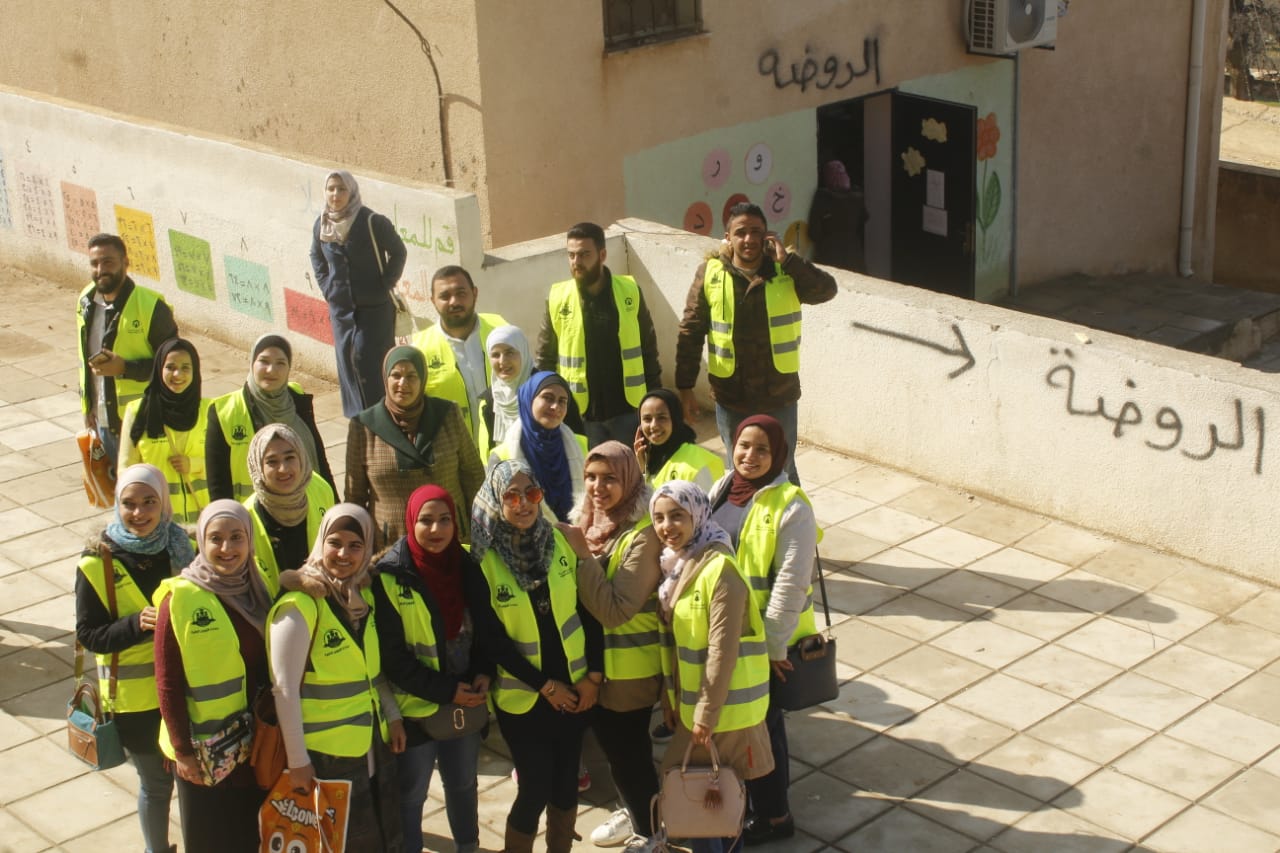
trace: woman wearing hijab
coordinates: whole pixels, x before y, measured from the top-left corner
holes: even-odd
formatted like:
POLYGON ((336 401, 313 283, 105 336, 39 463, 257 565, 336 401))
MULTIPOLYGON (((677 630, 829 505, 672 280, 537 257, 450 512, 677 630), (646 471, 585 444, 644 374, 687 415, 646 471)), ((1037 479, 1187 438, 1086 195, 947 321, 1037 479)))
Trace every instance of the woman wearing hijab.
POLYGON ((373 588, 383 669, 406 723, 407 748, 397 759, 402 829, 406 853, 421 852, 423 809, 435 762, 439 762, 451 835, 457 853, 475 853, 479 846, 477 764, 482 731, 443 741, 432 740, 421 722, 449 703, 476 709, 487 701, 490 678, 474 649, 475 633, 464 588, 464 578, 478 569, 459 540, 456 505, 447 490, 433 484, 417 488, 410 496, 405 515, 406 534, 376 563, 373 588))
POLYGON ((298 568, 304 563, 317 536, 322 515, 337 502, 333 489, 323 478, 315 476, 305 444, 296 432, 284 424, 270 424, 257 431, 249 445, 247 462, 254 491, 243 503, 250 513, 256 558, 272 594, 279 592, 279 571, 298 568))
POLYGON ((604 681, 592 727, 609 764, 623 806, 592 832, 591 840, 601 847, 630 840, 628 851, 650 853, 654 844, 649 802, 659 789, 648 734, 652 708, 658 701, 661 688, 661 655, 657 635, 656 592, 660 578, 658 556, 662 549, 648 517, 649 490, 634 452, 624 444, 609 440, 591 449, 585 462, 585 496, 572 515, 573 525, 559 527, 578 555, 595 557, 579 561, 579 598, 604 629, 604 681))
MULTIPOLYGON (((393 543, 406 533, 405 512, 408 498, 418 486, 432 482, 448 491, 457 505, 469 507, 485 476, 474 442, 454 402, 425 396, 424 383, 427 371, 424 354, 413 346, 398 346, 386 354, 383 370, 386 386, 385 398, 350 420, 346 453, 346 500, 369 510, 382 543, 393 543)), ((460 518, 460 538, 469 543, 469 523, 460 518)))
POLYGON ((192 543, 184 529, 173 521, 168 485, 162 473, 152 465, 138 464, 122 470, 116 483, 114 518, 80 558, 75 581, 77 643, 95 654, 104 711, 112 709, 122 743, 139 776, 138 812, 146 851, 165 853, 170 850, 168 817, 173 781, 159 747, 160 714, 155 680, 153 634, 157 621, 157 609, 151 605, 152 596, 163 581, 186 567, 194 557, 192 543), (111 687, 109 673, 117 674, 115 689, 111 687))
POLYGON ((389 751, 400 754, 406 742, 400 711, 382 673, 370 573, 372 522, 364 508, 343 503, 326 512, 310 556, 300 570, 282 572, 281 585, 287 592, 278 599, 268 617, 268 657, 277 713, 287 756, 287 772, 296 791, 308 792, 316 778, 351 780, 347 849, 353 851, 400 850, 400 827, 394 766, 389 751))
POLYGON ((683 407, 677 394, 669 389, 657 389, 646 393, 638 409, 639 423, 633 448, 649 483, 654 486, 675 479, 693 481, 706 492, 724 473, 724 463, 720 456, 698 445, 695 430, 684 421, 683 407))
MULTIPOLYGON (((753 603, 764 620, 766 644, 774 684, 784 681, 791 666, 787 659, 787 648, 799 639, 816 633, 811 585, 819 531, 810 500, 801 488, 789 482, 785 468, 789 451, 781 424, 769 415, 757 415, 743 420, 737 429, 731 451, 732 471, 715 484, 710 494, 714 519, 729 533, 736 551, 739 567, 751 586, 753 603)), ((788 749, 783 713, 771 699, 767 721, 775 771, 748 784, 753 815, 746 823, 745 836, 749 845, 793 836, 794 824, 788 804, 788 749)))
POLYGON ((302 441, 314 471, 330 484, 334 482, 320 434, 316 425, 312 395, 304 393, 299 385, 289 382, 292 354, 291 344, 283 336, 268 334, 259 338, 252 348, 249 374, 243 388, 214 399, 208 410, 208 425, 205 454, 211 499, 227 498, 243 501, 255 492, 248 470, 248 447, 253 436, 267 424, 280 423, 290 427, 302 441))
POLYGON ((197 525, 199 553, 178 577, 164 584, 155 633, 156 679, 163 724, 159 747, 174 764, 184 848, 189 853, 256 852, 259 841, 258 812, 266 793, 259 788, 247 759, 220 779, 197 756, 196 745, 248 715, 254 698, 268 682, 264 630, 272 598, 255 562, 250 516, 243 504, 221 499, 204 508, 197 525))
POLYGON ((407 251, 391 220, 362 205, 358 184, 348 171, 334 171, 325 180, 325 208, 315 222, 310 257, 316 280, 328 304, 344 415, 350 419, 382 398, 383 384, 379 373, 384 355, 394 345, 395 307, 391 295, 403 272, 407 251))
MULTIPOLYGON (((664 546, 660 559, 662 578, 658 591, 663 673, 667 683, 661 699, 665 721, 674 733, 661 762, 662 772, 680 764, 691 740, 694 746, 690 764, 709 764, 708 744, 714 742, 721 763, 731 766, 747 782, 773 769, 765 720, 768 703, 769 666, 764 651, 765 628, 737 566, 729 536, 713 519, 706 494, 693 483, 677 480, 658 485, 649 504, 655 532, 664 546)), ((740 848, 742 836, 735 838, 690 839, 694 853, 722 853, 740 848)))
POLYGON ((567 853, 574 841, 582 734, 588 721, 584 713, 594 707, 603 677, 603 653, 598 623, 579 605, 576 577, 579 564, 595 558, 576 555, 565 538, 539 511, 544 492, 529 467, 518 460, 503 460, 492 468, 474 503, 472 555, 482 570, 468 574, 476 633, 483 654, 497 666, 492 703, 517 772, 517 794, 507 817, 504 848, 507 853, 530 853, 543 809, 547 815, 546 841, 548 853, 567 853))
POLYGON ((482 459, 488 459, 490 452, 504 441, 511 425, 519 421, 518 389, 530 376, 533 364, 528 340, 521 329, 511 324, 495 328, 490 334, 487 343, 491 369, 491 386, 480 396, 480 410, 484 429, 482 434, 489 438, 479 449, 482 459))
POLYGON ((210 499, 205 470, 206 413, 210 400, 202 398, 199 357, 193 345, 184 339, 172 338, 162 344, 156 353, 151 379, 141 398, 126 407, 122 421, 119 457, 127 466, 144 462, 160 469, 169 484, 175 519, 181 523, 194 523, 210 499))
POLYGON ((503 443, 495 448, 488 459, 490 468, 500 460, 513 459, 520 461, 531 469, 545 496, 544 510, 553 520, 568 521, 570 511, 582 501, 584 460, 587 444, 585 436, 577 434, 565 423, 573 398, 566 381, 558 374, 548 371, 541 371, 534 374, 520 386, 518 393, 518 421, 510 425, 503 443))

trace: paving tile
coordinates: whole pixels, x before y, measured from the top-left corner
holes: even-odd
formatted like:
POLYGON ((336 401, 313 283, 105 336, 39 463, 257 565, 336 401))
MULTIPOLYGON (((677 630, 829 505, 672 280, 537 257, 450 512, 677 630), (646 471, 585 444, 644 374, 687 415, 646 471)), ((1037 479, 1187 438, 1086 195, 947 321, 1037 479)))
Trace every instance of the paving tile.
POLYGON ((1211 702, 1168 730, 1167 735, 1239 762, 1249 763, 1263 756, 1280 744, 1280 726, 1211 702))
POLYGON ((848 517, 840 523, 840 527, 853 532, 883 542, 887 545, 896 545, 913 538, 936 527, 936 522, 899 510, 884 506, 878 506, 848 517))
POLYGON ((8 809, 41 834, 57 842, 68 840, 135 812, 137 807, 136 799, 104 778, 91 772, 66 782, 52 786, 22 800, 8 804, 8 809), (72 803, 76 804, 76 808, 67 808, 72 803))
POLYGON ((1131 667, 1170 645, 1171 641, 1147 632, 1136 629, 1104 617, 1089 623, 1059 639, 1057 643, 1067 648, 1125 667, 1131 667))
POLYGON ((805 832, 827 842, 832 842, 850 833, 853 829, 892 805, 890 801, 859 791, 847 783, 821 772, 816 772, 792 785, 789 794, 791 810, 797 825, 803 827, 805 832))
POLYGON ((41 686, 28 689, 19 695, 3 700, 0 705, 4 712, 41 735, 50 735, 65 728, 66 703, 73 693, 73 683, 69 669, 66 677, 41 686))
POLYGON ((1217 698, 1217 703, 1229 708, 1249 714, 1274 724, 1280 724, 1280 677, 1264 673, 1258 673, 1229 690, 1223 695, 1217 698))
POLYGON ((1015 733, 1011 730, 944 703, 927 709, 892 729, 891 736, 949 761, 969 761, 1005 741, 1015 733))
POLYGON ((5 491, 14 495, 21 495, 25 504, 33 504, 50 498, 73 494, 79 495, 81 502, 88 506, 88 501, 77 469, 73 478, 65 469, 45 469, 38 472, 20 477, 8 483, 5 487, 5 491))
POLYGON ((1176 641, 1214 621, 1216 614, 1173 599, 1148 593, 1117 607, 1108 614, 1109 618, 1168 639, 1176 641))
POLYGON ((1098 770, 1098 764, 1055 747, 1024 734, 1020 734, 967 765, 967 769, 1046 803, 1073 787, 1079 780, 1098 770))
POLYGON ((939 524, 947 524, 952 520, 971 511, 981 503, 974 496, 957 492, 932 484, 927 483, 888 503, 892 507, 935 522, 939 524))
POLYGON ((884 543, 857 534, 838 526, 830 526, 823 529, 823 539, 819 546, 819 551, 825 564, 835 563, 849 565, 868 558, 884 550, 884 543))
POLYGON ((1265 771, 1276 777, 1280 778, 1280 749, 1273 751, 1254 765, 1256 769, 1265 771))
POLYGON ((1275 808, 1280 799, 1280 777, 1255 769, 1250 769, 1228 783, 1205 799, 1201 804, 1230 816, 1251 826, 1273 834, 1280 835, 1280 809, 1275 808))
POLYGON ((25 477, 37 474, 45 470, 46 466, 20 453, 11 452, 0 456, 0 482, 8 482, 25 477))
POLYGON ((1156 586, 1153 591, 1158 594, 1189 603, 1221 615, 1229 614, 1263 590, 1259 585, 1204 566, 1192 564, 1156 586))
POLYGON ((978 572, 999 581, 1026 589, 1031 589, 1061 576, 1072 570, 1067 564, 1053 561, 1017 548, 1007 547, 974 562, 968 566, 970 571, 978 572))
POLYGON ((972 614, 949 607, 932 600, 913 593, 908 593, 893 599, 863 615, 862 620, 918 641, 924 641, 937 636, 972 618, 972 614))
POLYGON ((1069 702, 1067 698, 1000 673, 996 673, 988 678, 969 687, 949 700, 949 704, 1016 730, 1023 730, 1058 710, 1069 702))
POLYGON ((63 593, 55 597, 27 607, 7 612, 0 619, 0 623, 31 642, 37 644, 63 637, 74 630, 74 600, 68 595, 63 593))
POLYGON ((1280 635, 1247 623, 1228 618, 1220 619, 1188 637, 1183 641, 1186 645, 1254 669, 1260 668, 1280 657, 1280 635))
POLYGON ((1049 523, 1047 518, 1016 508, 999 504, 989 503, 976 508, 971 512, 948 524, 951 528, 969 533, 979 537, 1006 545, 1016 542, 1049 523))
POLYGON ((998 669, 1031 652, 1041 645, 1040 640, 980 618, 962 625, 932 641, 934 646, 948 651, 989 668, 998 669))
POLYGON ((902 594, 903 590, 847 572, 827 573, 825 580, 829 604, 833 609, 846 614, 862 614, 902 594))
POLYGON ((41 417, 18 405, 0 406, 0 432, 17 426, 32 423, 41 417))
MULTIPOLYGON (((865 462, 849 457, 843 456, 812 448, 805 448, 796 455, 796 467, 806 487, 821 485, 835 481, 842 480, 867 466, 865 462)), ((337 414, 341 414, 340 407, 337 414)))
POLYGON ((997 624, 1046 641, 1052 640, 1096 618, 1094 614, 1034 593, 1026 593, 995 608, 987 614, 986 619, 997 624))
POLYGON ((886 584, 908 589, 913 589, 953 571, 951 566, 899 548, 893 548, 876 554, 872 557, 862 560, 851 567, 854 572, 886 584))
POLYGON ((879 731, 911 718, 934 703, 933 699, 881 678, 873 674, 868 674, 842 685, 838 699, 824 704, 829 710, 846 715, 865 728, 879 731))
POLYGON ((941 527, 903 543, 902 548, 953 566, 964 566, 1000 549, 1000 543, 948 527, 941 527))
POLYGON ((19 744, 31 741, 40 735, 35 730, 25 725, 13 715, 5 711, 0 711, 0 751, 6 750, 19 744))
POLYGON ((90 518, 97 519, 103 527, 111 518, 110 512, 90 505, 81 486, 76 489, 38 502, 27 502, 27 508, 50 522, 61 524, 90 518))
MULTIPOLYGON (((104 851, 124 851, 142 847, 142 837, 138 819, 135 814, 120 819, 63 843, 59 849, 65 850, 69 853, 104 853, 104 851)), ((171 830, 170 836, 175 842, 181 838, 180 831, 171 830)), ((175 802, 170 812, 175 816, 178 810, 175 802)))
POLYGON ((6 702, 14 697, 70 676, 72 669, 70 662, 58 658, 46 651, 36 648, 28 648, 0 658, 0 702, 6 702))
MULTIPOLYGON (((957 769, 956 764, 906 744, 892 737, 882 735, 874 738, 825 766, 823 771, 864 790, 890 797, 902 798, 909 797, 957 769)), ((788 738, 791 733, 788 720, 788 738)))
POLYGON ((0 804, 8 805, 52 786, 92 771, 67 751, 56 746, 48 739, 41 738, 18 745, 0 754, 0 760, 7 770, 0 777, 0 804))
POLYGON ((915 642, 902 636, 867 623, 859 618, 845 621, 833 629, 833 635, 838 641, 838 658, 863 670, 871 669, 881 662, 898 655, 915 646, 915 642))
POLYGON ((1151 588, 1190 565, 1189 561, 1157 552, 1147 548, 1127 543, 1115 543, 1081 566, 1084 571, 1143 590, 1151 588))
MULTIPOLYGON (((42 837, 6 808, 0 806, 0 836, 3 840, 1 848, 5 853, 37 853, 51 848, 50 840, 42 837)), ((122 849, 105 847, 94 852, 99 853, 103 850, 122 849)))
POLYGON ((860 744, 875 737, 875 733, 850 720, 848 715, 835 713, 819 707, 799 712, 790 712, 787 716, 786 725, 789 753, 810 765, 829 770, 831 762, 860 744))
POLYGON ((1261 853, 1273 853, 1280 848, 1280 836, 1268 833, 1201 806, 1194 806, 1144 840, 1144 846, 1167 853, 1261 853))
POLYGON ((846 523, 854 517, 878 506, 875 502, 839 490, 835 488, 820 486, 808 492, 814 507, 814 513, 820 525, 828 526, 846 523))
POLYGON ((991 841, 991 846, 1005 853, 1117 853, 1130 849, 1131 841, 1114 837, 1114 833, 1060 809, 1050 808, 1032 813, 991 841))
POLYGON ((65 591, 39 577, 27 572, 22 572, 0 577, 0 614, 5 614, 28 607, 39 602, 64 595, 65 591))
POLYGON ((1196 800, 1229 777, 1243 769, 1244 765, 1166 736, 1158 734, 1114 762, 1115 769, 1190 800, 1196 800))
POLYGON ((1041 805, 1037 800, 962 768, 905 803, 908 809, 921 813, 967 836, 987 840, 1041 805))
POLYGON ((1249 675, 1251 669, 1184 645, 1175 645, 1139 665, 1135 671, 1146 676, 1206 698, 1212 698, 1249 675))
MULTIPOLYGON (((81 416, 81 402, 79 392, 75 390, 67 390, 60 393, 29 400, 20 404, 18 408, 25 410, 36 417, 48 419, 70 414, 81 416)), ((45 377, 58 384, 61 384, 55 377, 45 377)))
POLYGON ((950 574, 916 589, 916 593, 944 604, 976 615, 1004 603, 1022 593, 1020 588, 965 569, 959 569, 950 574))
POLYGON ((920 646, 882 665, 875 670, 876 675, 907 687, 921 694, 940 700, 989 675, 991 670, 945 651, 928 646, 920 646))
POLYGON ((6 541, 53 526, 53 522, 46 518, 24 507, 0 511, 0 541, 6 541))
POLYGON ((1026 733, 1059 748, 1101 764, 1110 762, 1152 736, 1151 730, 1101 711, 1080 705, 1073 705, 1029 729, 1026 733))
POLYGON ((876 504, 885 504, 919 487, 923 482, 918 478, 874 465, 866 465, 827 483, 845 492, 866 499, 876 504))
POLYGON ((68 558, 74 563, 85 546, 86 536, 64 528, 51 528, 3 543, 0 547, 0 554, 25 568, 44 564, 56 559, 68 558))
POLYGON ((1077 785, 1076 791, 1081 795, 1077 804, 1059 806, 1064 809, 1123 837, 1137 839, 1159 826, 1189 805, 1187 800, 1109 768, 1105 768, 1077 785))
POLYGON ((1083 703, 1151 729, 1161 729, 1186 715, 1204 703, 1204 698, 1134 673, 1125 673, 1082 699, 1083 703))
POLYGON ((14 450, 23 451, 57 442, 66 444, 60 449, 66 452, 73 452, 74 433, 48 420, 41 420, 0 430, 0 441, 14 450))
POLYGON ((900 807, 888 812, 849 835, 836 842, 841 850, 863 853, 902 853, 907 850, 913 853, 959 853, 972 849, 973 840, 906 809, 900 807))
POLYGON ((1105 613, 1141 594, 1141 590, 1081 570, 1077 570, 1061 576, 1037 588, 1038 594, 1063 602, 1092 613, 1105 613))
POLYGON ((1280 628, 1280 591, 1274 590, 1266 590, 1259 595, 1238 608, 1230 614, 1233 619, 1268 629, 1280 628))

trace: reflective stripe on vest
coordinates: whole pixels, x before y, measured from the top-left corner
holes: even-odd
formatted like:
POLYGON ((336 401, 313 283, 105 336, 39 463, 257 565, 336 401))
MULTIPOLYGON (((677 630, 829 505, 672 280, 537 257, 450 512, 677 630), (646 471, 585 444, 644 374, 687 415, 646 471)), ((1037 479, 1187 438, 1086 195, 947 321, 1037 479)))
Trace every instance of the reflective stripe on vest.
MULTIPOLYGON (((116 702, 111 706, 109 681, 111 654, 95 654, 99 680, 99 689, 103 708, 121 712, 134 712, 159 708, 156 688, 153 638, 149 633, 139 642, 118 653, 116 702)), ((117 610, 116 619, 141 612, 149 604, 121 560, 113 557, 117 610)), ((108 605, 102 559, 96 554, 83 555, 77 568, 90 582, 105 609, 108 605)))
MULTIPOLYGON (((234 717, 249 709, 245 668, 235 627, 224 606, 217 596, 182 578, 174 578, 165 582, 157 592, 160 601, 166 593, 170 595, 170 622, 179 645, 187 684, 186 704, 193 742, 218 734, 234 717)), ((162 719, 159 741, 160 748, 171 760, 175 757, 167 729, 162 719)))
MULTIPOLYGON (((656 587, 640 610, 630 620, 615 628, 604 627, 603 631, 605 676, 612 680, 646 678, 661 674, 661 651, 658 626, 656 587)), ((651 528, 651 520, 646 516, 622 536, 613 550, 606 568, 606 577, 611 581, 639 532, 651 528)))
MULTIPOLYGON (((548 296, 548 309, 551 323, 558 340, 558 372, 566 381, 582 413, 588 409, 588 399, 585 334, 583 328, 581 300, 576 282, 572 279, 553 285, 548 296)), ((638 316, 641 294, 633 277, 611 274, 612 292, 618 316, 618 332, 621 355, 621 373, 625 397, 631 408, 637 408, 647 391, 638 316)))
MULTIPOLYGON (((208 407, 212 401, 205 399, 200 402, 197 422, 190 431, 182 432, 173 429, 172 433, 184 446, 176 449, 180 452, 185 448, 189 471, 187 479, 192 491, 187 489, 181 478, 168 461, 175 448, 171 447, 169 437, 152 438, 144 432, 135 444, 142 462, 154 465, 163 473, 168 484, 175 522, 195 525, 201 510, 210 503, 204 449, 206 440, 208 407)), ((125 419, 139 417, 141 400, 136 400, 127 406, 125 419)))
MULTIPOLYGON (((708 371, 711 376, 722 378, 732 376, 735 370, 735 353, 733 345, 734 314, 736 303, 733 278, 719 258, 711 258, 706 263, 702 290, 709 306, 710 322, 708 337, 708 371)), ((778 274, 764 285, 773 367, 782 374, 798 373, 799 368, 799 350, 801 339, 801 304, 796 294, 794 280, 779 269, 778 274)))
MULTIPOLYGON (((380 659, 372 593, 367 587, 361 594, 370 608, 364 630, 364 649, 360 647, 326 601, 317 601, 305 592, 289 592, 278 600, 268 617, 268 626, 281 608, 294 607, 305 617, 312 640, 309 655, 309 665, 303 677, 300 691, 304 738, 307 749, 341 757, 365 756, 372 743, 375 715, 383 738, 388 739, 387 727, 378 705, 378 697, 372 681, 380 674, 380 659)), ((267 649, 270 662, 270 634, 268 630, 267 649)))
MULTIPOLYGON (((576 557, 561 533, 555 530, 555 547, 548 573, 548 578, 552 615, 559 628, 571 682, 575 683, 585 675, 587 666, 585 633, 577 609, 576 557)), ((480 564, 490 590, 490 603, 519 652, 536 668, 541 668, 540 636, 533 606, 528 593, 520 587, 512 573, 493 549, 487 550, 480 564)), ((493 690, 497 706, 507 713, 522 714, 532 709, 537 700, 538 692, 499 665, 497 682, 493 690)))
POLYGON ((685 442, 660 469, 650 482, 655 487, 671 480, 684 480, 697 483, 705 492, 724 475, 725 467, 723 458, 709 450, 691 442, 685 442))
MULTIPOLYGON (((406 646, 422 665, 437 672, 441 671, 440 661, 441 653, 431 623, 431 613, 419 592, 390 574, 380 574, 379 578, 393 607, 401 619, 406 646)), ((438 704, 402 691, 393 682, 392 691, 403 716, 409 718, 427 717, 438 709, 438 704)))
MULTIPOLYGON (((257 495, 252 494, 242 502, 249 511, 253 526, 255 556, 271 593, 273 597, 278 593, 280 567, 269 535, 256 509, 257 495)), ((313 472, 305 490, 307 498, 306 541, 314 543, 317 538, 323 514, 337 502, 332 487, 317 473, 313 472)), ((299 566, 289 566, 285 569, 295 569, 299 566)))
MULTIPOLYGON (((241 502, 255 493, 248 469, 248 446, 255 432, 252 416, 247 405, 243 388, 215 399, 213 405, 217 412, 219 425, 225 441, 229 448, 230 474, 233 485, 233 498, 241 502)), ((302 394, 301 386, 290 381, 287 386, 297 394, 302 394)), ((313 469, 317 462, 313 459, 313 469)))
MULTIPOLYGON (((762 617, 767 608, 772 584, 772 566, 778 543, 778 532, 784 512, 793 500, 799 499, 812 506, 807 496, 800 488, 788 482, 763 487, 755 494, 744 518, 738 538, 737 558, 739 567, 747 582, 753 603, 762 617)), ((817 632, 813 608, 813 591, 811 582, 807 588, 805 607, 801 613, 797 627, 788 644, 817 632)))
MULTIPOLYGON (((151 360, 154 356, 149 337, 151 324, 156 304, 163 300, 159 293, 135 284, 116 324, 116 336, 109 349, 126 361, 151 360)), ((140 399, 150 380, 136 381, 122 375, 114 378, 117 414, 121 419, 128 403, 140 399)), ((90 378, 90 373, 85 365, 90 354, 81 351, 80 390, 82 411, 88 413, 88 399, 84 385, 90 378)), ((77 338, 83 343, 85 322, 83 313, 77 308, 77 338)), ((93 299, 95 287, 92 283, 80 293, 81 299, 93 299)), ((102 306, 96 305, 94 311, 104 310, 102 306)))
MULTIPOLYGON (((440 325, 435 324, 414 335, 412 345, 423 353, 426 361, 425 394, 429 397, 446 399, 455 403, 461 411, 466 426, 479 446, 479 436, 476 425, 481 420, 478 412, 472 413, 464 377, 457 366, 455 353, 440 325)), ((493 329, 506 323, 505 319, 496 314, 477 313, 477 319, 487 387, 492 383, 492 369, 488 354, 487 340, 493 329)))
MULTIPOLYGON (((710 604, 723 572, 737 572, 732 558, 716 552, 702 567, 697 576, 685 588, 673 607, 671 625, 662 627, 662 642, 666 651, 661 658, 668 699, 679 711, 683 724, 691 730, 694 725, 694 711, 702 689, 709 644, 710 604), (677 672, 671 671, 678 656, 677 672)), ((728 695, 716 726, 717 733, 744 729, 763 721, 768 708, 770 671, 762 616, 750 606, 747 610, 747 621, 740 639, 737 661, 731 676, 728 695)))

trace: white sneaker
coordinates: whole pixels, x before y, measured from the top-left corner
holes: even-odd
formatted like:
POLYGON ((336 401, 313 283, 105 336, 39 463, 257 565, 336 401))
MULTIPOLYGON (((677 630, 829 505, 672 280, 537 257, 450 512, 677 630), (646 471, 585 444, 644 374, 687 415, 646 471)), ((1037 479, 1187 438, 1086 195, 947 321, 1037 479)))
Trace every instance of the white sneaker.
POLYGON ((605 821, 591 832, 590 837, 591 842, 597 846, 604 847, 612 847, 621 845, 634 837, 631 820, 626 809, 619 809, 611 814, 605 821))
POLYGON ((657 835, 652 836, 647 838, 639 835, 633 835, 627 842, 625 847, 623 853, 654 853, 662 848, 662 839, 657 835))

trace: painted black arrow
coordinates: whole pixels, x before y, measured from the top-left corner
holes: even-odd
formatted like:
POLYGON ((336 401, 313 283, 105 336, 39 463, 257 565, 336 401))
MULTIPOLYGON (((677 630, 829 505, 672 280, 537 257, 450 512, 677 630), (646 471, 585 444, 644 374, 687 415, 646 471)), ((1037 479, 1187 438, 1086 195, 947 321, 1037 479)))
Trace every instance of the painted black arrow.
POLYGON ((945 354, 963 358, 965 363, 948 374, 948 379, 953 379, 974 366, 975 360, 960 330, 956 324, 952 324, 951 328, 959 344, 959 348, 950 348, 945 345, 903 333, 855 322, 851 324, 856 328, 923 346, 945 354))

